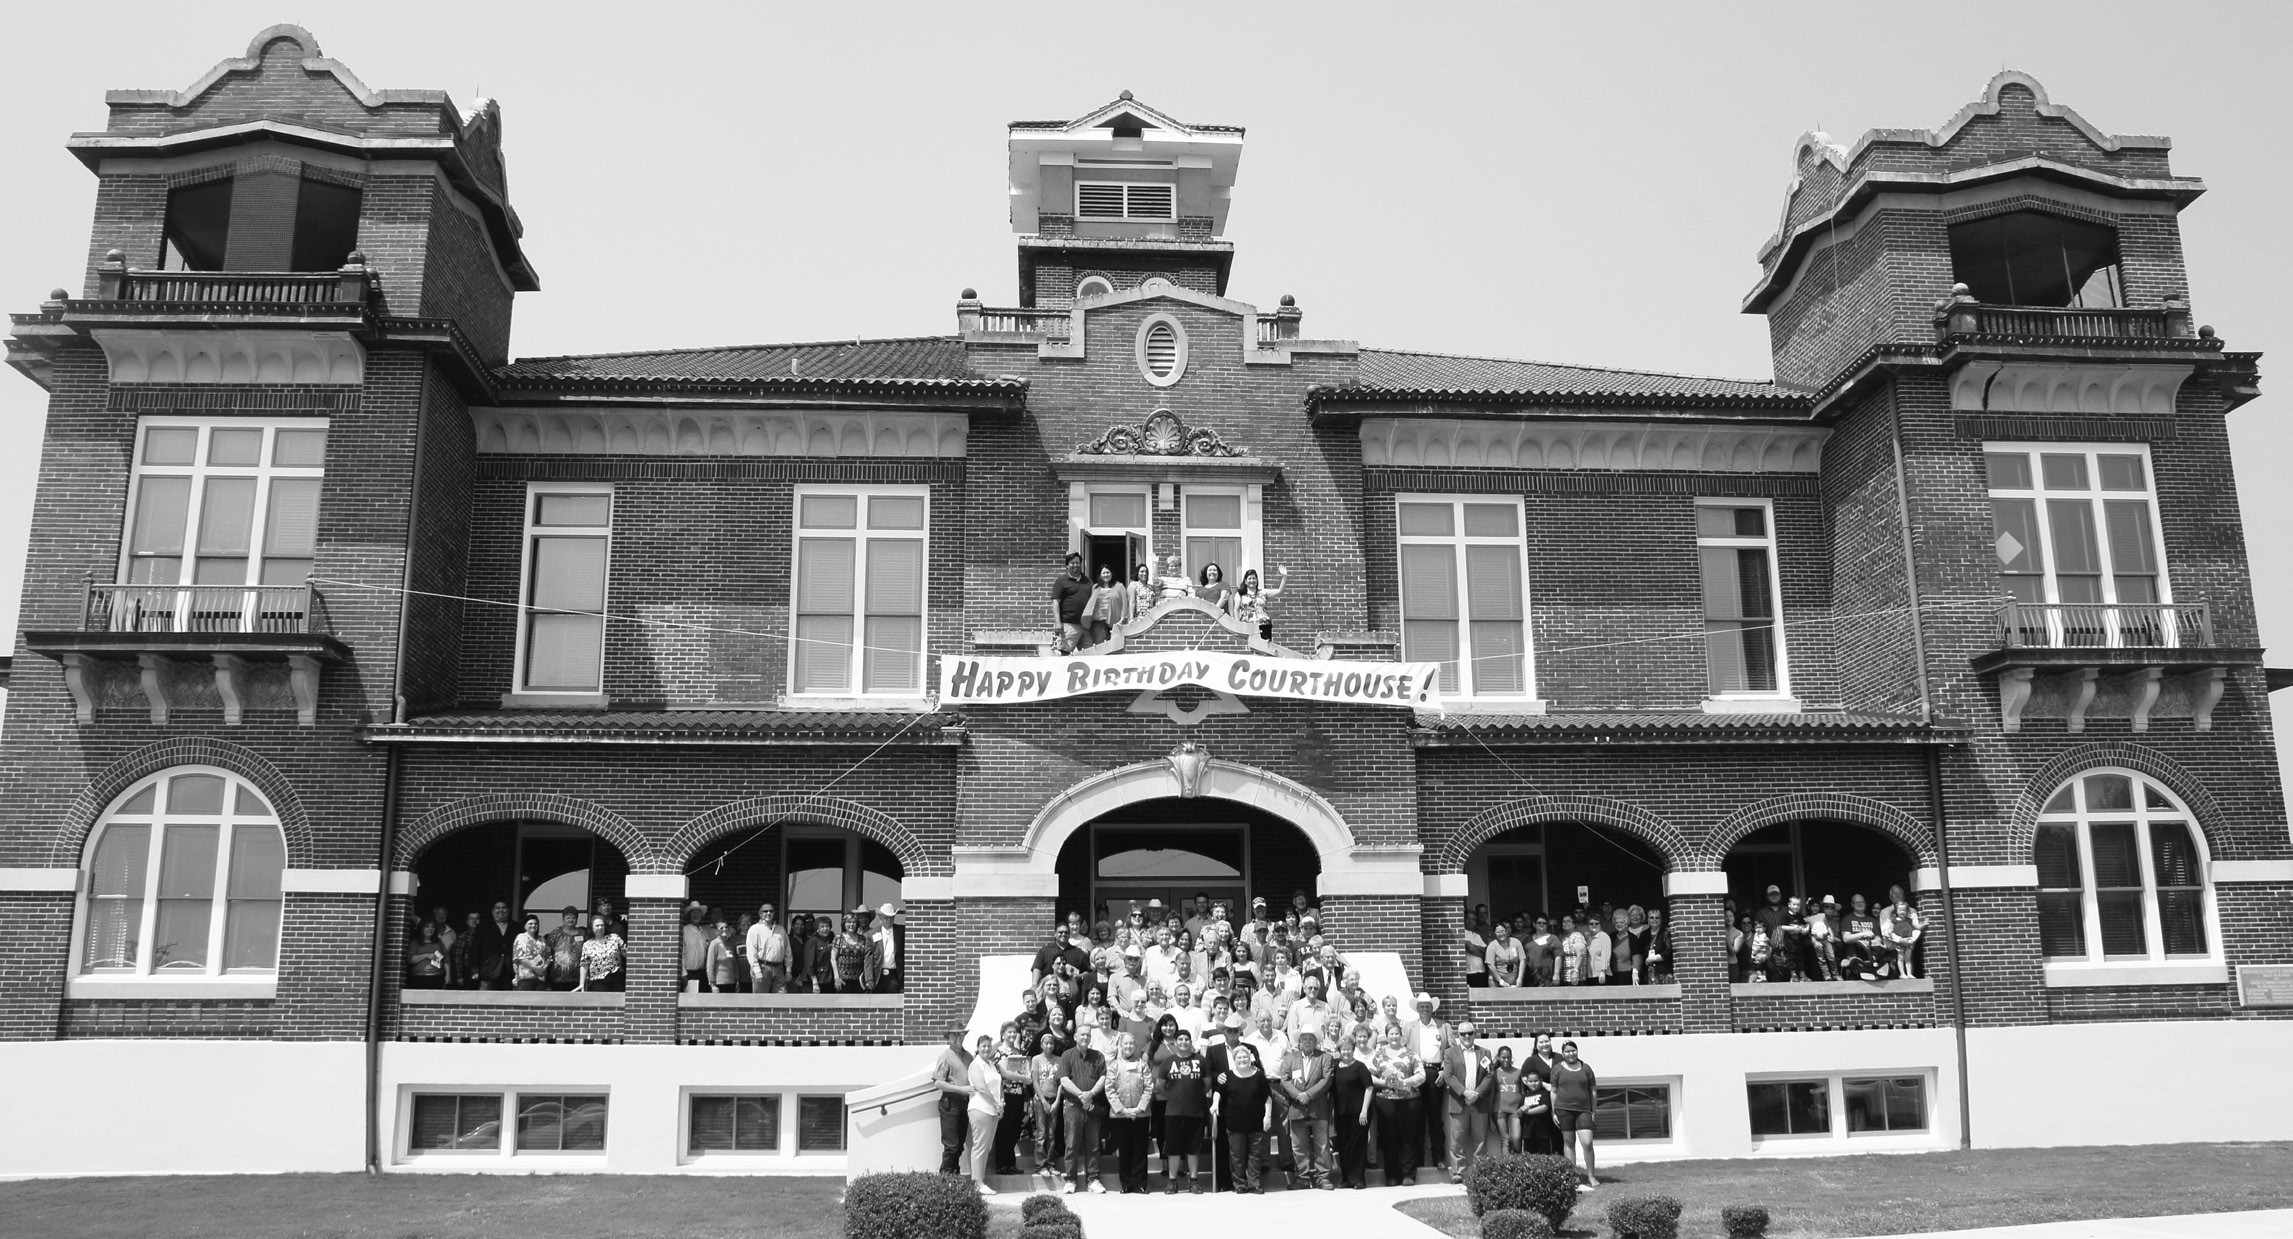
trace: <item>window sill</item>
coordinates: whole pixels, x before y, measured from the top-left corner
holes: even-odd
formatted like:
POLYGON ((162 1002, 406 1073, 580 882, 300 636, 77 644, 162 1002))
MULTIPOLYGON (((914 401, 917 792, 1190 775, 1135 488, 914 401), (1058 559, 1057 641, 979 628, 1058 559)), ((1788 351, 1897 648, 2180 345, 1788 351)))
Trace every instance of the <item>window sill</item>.
POLYGON ((1678 1001, 1682 995, 1679 984, 1604 985, 1481 988, 1468 990, 1468 1004, 1478 1006, 1512 1003, 1530 1004, 1581 1001, 1626 1001, 1633 1000, 1678 1001))
POLYGON ((1895 993, 1933 993, 1934 986, 1931 978, 1909 978, 1868 981, 1818 981, 1747 983, 1730 983, 1731 998, 1793 998, 1895 993))
POLYGON ((2111 963, 2046 963, 2044 985, 2048 988, 2072 988, 2227 984, 2229 980, 2227 965, 2212 961, 2155 963, 2145 962, 2111 963))
POLYGON ((1784 696, 1748 696, 1725 696, 1706 698, 1701 703, 1702 711, 1707 714, 1802 714, 1804 707, 1800 698, 1784 696))
POLYGON ((679 1008, 794 1009, 862 1009, 901 1010, 905 1004, 903 994, 796 994, 706 993, 680 992, 677 999, 679 1008))
POLYGON ((400 992, 402 1006, 496 1007, 579 1008, 622 1008, 626 995, 620 992, 556 991, 472 991, 407 989, 400 992))
POLYGON ((1507 698, 1478 696, 1449 698, 1445 696, 1442 705, 1442 712, 1449 715, 1470 717, 1479 714, 1516 716, 1521 715, 1546 715, 1550 704, 1547 700, 1532 698, 1507 698))
POLYGON ((784 695, 775 704, 775 708, 785 711, 917 713, 922 714, 935 712, 937 706, 930 698, 922 695, 841 697, 784 695))
POLYGON ((276 995, 276 977, 245 977, 186 978, 81 976, 70 979, 67 994, 68 998, 125 1001, 162 1000, 273 1000, 276 995))
POLYGON ((501 705, 503 709, 585 709, 604 710, 608 708, 608 699, 604 693, 560 692, 521 692, 514 691, 502 694, 501 705))

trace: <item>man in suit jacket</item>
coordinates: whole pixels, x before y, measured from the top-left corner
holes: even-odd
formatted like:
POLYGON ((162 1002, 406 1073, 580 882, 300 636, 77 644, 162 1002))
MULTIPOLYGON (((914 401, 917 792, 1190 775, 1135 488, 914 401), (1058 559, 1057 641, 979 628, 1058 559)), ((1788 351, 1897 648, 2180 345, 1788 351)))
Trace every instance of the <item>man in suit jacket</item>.
POLYGON ((1319 1049, 1319 1034, 1310 1028, 1301 1028, 1292 1048, 1286 1053, 1270 1088, 1286 1107, 1286 1124, 1295 1163, 1294 1180, 1308 1187, 1326 1190, 1335 1189, 1330 1174, 1331 1099, 1330 1094, 1335 1069, 1332 1057, 1319 1049))
MULTIPOLYGON (((1206 1085, 1214 1087, 1217 1080, 1227 1072, 1233 1047, 1240 1044, 1245 1023, 1242 1017, 1230 1012, 1218 1025, 1218 1037, 1202 1051, 1202 1077, 1206 1085)), ((1212 1163, 1214 1192, 1232 1191, 1232 1159, 1221 1155, 1220 1143, 1214 1132, 1212 1163)))
POLYGON ((1471 1170, 1488 1139, 1494 1107, 1494 1081, 1490 1054, 1478 1046, 1475 1024, 1462 1020, 1454 1029, 1454 1039, 1444 1053, 1441 1085, 1445 1095, 1444 1108, 1451 1180, 1462 1183, 1471 1170))

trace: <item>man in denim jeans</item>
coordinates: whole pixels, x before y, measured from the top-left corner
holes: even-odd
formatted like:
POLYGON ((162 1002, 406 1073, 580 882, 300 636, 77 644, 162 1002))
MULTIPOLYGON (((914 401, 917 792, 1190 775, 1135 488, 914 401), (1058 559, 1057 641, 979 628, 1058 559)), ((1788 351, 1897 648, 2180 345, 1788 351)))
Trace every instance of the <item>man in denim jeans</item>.
POLYGON ((1084 616, 1093 588, 1084 576, 1083 557, 1079 552, 1068 552, 1064 573, 1051 584, 1050 593, 1054 606, 1055 627, 1058 634, 1058 646, 1061 653, 1072 653, 1082 645, 1084 616))
POLYGON ((1102 1194, 1106 1190, 1099 1177, 1100 1136, 1105 1107, 1104 1095, 1107 1067, 1104 1056, 1090 1048, 1086 1042, 1078 1041, 1061 1056, 1058 1076, 1066 1155, 1068 1181, 1063 1190, 1070 1194, 1085 1189, 1102 1194))

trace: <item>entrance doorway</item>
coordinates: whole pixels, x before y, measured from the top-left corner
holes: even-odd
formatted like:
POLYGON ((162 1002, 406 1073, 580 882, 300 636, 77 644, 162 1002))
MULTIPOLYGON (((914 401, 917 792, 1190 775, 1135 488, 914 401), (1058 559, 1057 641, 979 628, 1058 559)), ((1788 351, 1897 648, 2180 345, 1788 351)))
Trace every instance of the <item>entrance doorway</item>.
POLYGON ((1137 563, 1147 562, 1146 538, 1140 534, 1115 534, 1111 535, 1092 533, 1085 537, 1086 578, 1096 583, 1101 567, 1110 568, 1117 583, 1129 581, 1137 563))
POLYGON ((1075 830, 1062 845, 1057 863, 1059 913, 1076 912, 1095 921, 1103 905, 1110 921, 1127 922, 1129 907, 1158 899, 1175 912, 1199 896, 1225 903, 1238 921, 1247 916, 1250 898, 1261 895, 1276 909, 1288 906, 1293 891, 1315 896, 1320 872, 1320 854, 1303 832, 1286 821, 1242 803, 1209 798, 1188 799, 1172 797, 1134 803, 1075 830))

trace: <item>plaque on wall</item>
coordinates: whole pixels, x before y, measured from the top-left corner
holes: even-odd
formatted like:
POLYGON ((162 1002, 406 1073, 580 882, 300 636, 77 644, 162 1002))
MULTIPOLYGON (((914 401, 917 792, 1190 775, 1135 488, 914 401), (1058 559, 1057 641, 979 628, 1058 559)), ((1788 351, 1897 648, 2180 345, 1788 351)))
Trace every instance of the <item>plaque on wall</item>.
POLYGON ((2237 968, 2239 1003, 2245 1007, 2293 1007, 2293 964, 2272 965, 2241 965, 2237 968))

